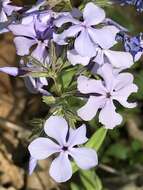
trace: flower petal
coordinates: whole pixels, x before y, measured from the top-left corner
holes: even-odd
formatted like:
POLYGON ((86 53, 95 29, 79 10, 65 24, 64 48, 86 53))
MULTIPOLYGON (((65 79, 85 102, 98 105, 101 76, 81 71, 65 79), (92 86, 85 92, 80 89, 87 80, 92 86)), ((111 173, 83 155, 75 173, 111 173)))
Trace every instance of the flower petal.
POLYGON ((28 149, 29 151, 31 156, 36 159, 38 160, 42 159, 46 159, 47 158, 54 153, 59 152, 60 150, 60 146, 55 143, 49 139, 47 138, 40 137, 31 142, 29 146, 28 145, 28 149))
POLYGON ((96 151, 92 149, 88 148, 87 148, 81 147, 83 148, 73 148, 70 150, 70 154, 74 159, 77 165, 82 169, 88 170, 89 169, 96 166, 98 163, 98 159, 96 151))
POLYGON ((101 48, 97 48, 96 51, 96 55, 94 59, 93 58, 93 62, 98 63, 100 65, 104 64, 104 52, 101 48))
POLYGON ((0 12, 0 22, 6 22, 8 19, 2 7, 2 10, 0 12))
POLYGON ((35 158, 31 157, 30 156, 29 167, 29 175, 31 175, 36 167, 37 163, 37 160, 35 158))
POLYGON ((88 25, 96 25, 102 22, 105 18, 105 11, 101 8, 97 6, 93 3, 91 2, 92 3, 88 3, 85 7, 83 12, 83 16, 85 21, 88 25))
POLYGON ((104 53, 107 57, 112 65, 117 68, 123 68, 123 69, 131 67, 133 64, 133 58, 131 54, 127 52, 114 51, 110 50, 105 50, 104 53))
POLYGON ((125 107, 130 108, 132 108, 136 107, 136 103, 131 103, 127 102, 128 97, 132 94, 130 93, 134 93, 138 91, 138 87, 134 84, 129 84, 131 85, 126 86, 120 90, 117 91, 113 93, 113 99, 117 100, 117 101, 125 107))
POLYGON ((109 101, 108 99, 105 105, 101 110, 99 116, 99 122, 101 122, 104 126, 105 124, 105 128, 109 129, 113 129, 116 126, 121 124, 122 120, 122 116, 115 111, 116 109, 114 105, 112 100, 109 99, 109 101))
POLYGON ((118 42, 115 40, 116 34, 120 31, 114 26, 104 26, 104 27, 100 29, 96 29, 92 28, 88 29, 89 34, 93 41, 104 49, 108 49, 110 48, 118 42))
POLYGON ((90 57, 90 58, 95 56, 96 54, 96 48, 97 46, 92 42, 90 38, 87 30, 85 29, 83 29, 78 37, 76 38, 74 46, 76 51, 82 56, 86 56, 90 57))
POLYGON ((67 23, 80 24, 80 20, 79 22, 78 20, 73 18, 72 15, 68 14, 69 15, 62 15, 54 21, 54 25, 58 27, 60 27, 64 24, 67 23))
POLYGON ((53 41, 59 45, 67 45, 68 43, 64 40, 66 40, 64 35, 62 34, 64 33, 59 34, 53 33, 53 41))
POLYGON ((113 88, 115 76, 113 72, 114 72, 114 71, 111 64, 104 64, 103 66, 98 69, 97 73, 104 79, 105 85, 109 92, 111 92, 113 88))
POLYGON ((33 45, 37 42, 34 40, 23 37, 16 37, 14 40, 14 42, 16 46, 17 54, 21 56, 28 55, 30 51, 30 49, 32 46, 33 45))
POLYGON ((88 57, 81 56, 75 51, 77 50, 72 49, 74 50, 67 51, 67 57, 69 61, 72 65, 75 65, 80 64, 84 66, 88 65, 90 61, 90 58, 88 57))
POLYGON ((12 31, 13 34, 17 36, 23 36, 35 39, 36 34, 34 28, 34 22, 32 22, 28 24, 13 24, 9 25, 8 29, 11 31, 12 31))
POLYGON ((114 90, 117 91, 118 91, 127 86, 133 83, 134 78, 132 74, 130 73, 121 73, 117 75, 114 81, 114 90))
POLYGON ((78 83, 77 87, 80 92, 84 94, 95 93, 99 94, 103 94, 103 96, 106 92, 106 90, 102 83, 102 81, 100 80, 91 79, 87 77, 83 76, 79 76, 77 80, 77 85, 78 83))
POLYGON ((65 45, 68 43, 64 40, 69 37, 74 37, 81 31, 82 27, 78 25, 73 25, 75 26, 71 26, 71 27, 60 34, 55 34, 54 32, 53 37, 53 38, 56 43, 60 45, 65 45))
POLYGON ((37 46, 33 51, 31 55, 36 59, 40 61, 41 63, 48 64, 49 63, 49 59, 48 52, 46 48, 47 46, 43 43, 39 42, 37 46))
POLYGON ((69 138, 67 143, 69 148, 70 145, 70 147, 74 147, 73 146, 85 143, 88 139, 86 136, 86 125, 83 124, 83 125, 75 130, 71 129, 69 134, 69 138))
POLYGON ((100 97, 90 96, 90 97, 85 105, 78 110, 77 112, 78 116, 82 118, 83 120, 88 121, 89 121, 95 117, 98 110, 100 108, 104 105, 105 101, 105 98, 101 96, 100 97))
POLYGON ((60 145, 64 145, 66 143, 66 139, 68 131, 68 124, 64 118, 60 116, 51 116, 45 123, 44 128, 45 132, 48 136, 53 138, 58 141, 58 142, 60 145))
POLYGON ((4 8, 5 13, 9 16, 11 15, 13 11, 18 11, 23 8, 21 7, 10 5, 5 5, 4 8))
POLYGON ((2 67, 1 69, 0 67, 0 72, 3 72, 12 76, 17 76, 19 72, 19 69, 16 67, 2 67))
POLYGON ((65 153, 61 152, 59 156, 53 160, 53 161, 50 167, 49 173, 52 178, 57 182, 60 183, 64 182, 68 180, 72 177, 72 168, 70 162, 68 158, 68 155, 65 153))

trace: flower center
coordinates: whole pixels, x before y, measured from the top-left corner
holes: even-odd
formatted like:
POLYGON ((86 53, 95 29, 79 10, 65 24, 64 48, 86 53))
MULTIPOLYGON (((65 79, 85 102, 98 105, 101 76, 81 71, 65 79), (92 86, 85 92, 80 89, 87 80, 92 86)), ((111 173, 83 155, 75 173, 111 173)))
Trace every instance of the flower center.
POLYGON ((68 147, 64 146, 62 148, 63 151, 67 151, 68 149, 68 147))
POLYGON ((109 91, 106 95, 107 98, 110 98, 111 96, 110 92, 109 91))

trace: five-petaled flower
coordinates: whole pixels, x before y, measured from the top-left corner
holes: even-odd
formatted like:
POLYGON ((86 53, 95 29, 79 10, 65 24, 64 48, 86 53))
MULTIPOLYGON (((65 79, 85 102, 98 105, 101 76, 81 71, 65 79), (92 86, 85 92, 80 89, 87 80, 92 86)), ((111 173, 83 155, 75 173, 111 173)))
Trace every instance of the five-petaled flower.
POLYGON ((38 138, 31 142, 31 143, 28 148, 30 152, 31 157, 30 166, 31 171, 30 172, 31 174, 34 169, 36 165, 36 160, 40 160, 48 158, 50 156, 55 153, 59 153, 59 154, 52 162, 49 171, 50 174, 53 179, 58 182, 64 182, 70 179, 72 175, 72 168, 70 162, 69 156, 73 158, 78 166, 81 168, 86 170, 96 166, 98 162, 97 154, 95 150, 89 148, 83 147, 77 147, 77 145, 80 145, 84 143, 88 140, 86 136, 86 126, 84 125, 76 129, 69 128, 67 123, 65 119, 63 117, 59 116, 52 116, 45 122, 44 129, 45 132, 50 138, 41 137, 38 138), (54 141, 50 139, 54 139, 54 141))
POLYGON ((117 125, 121 124, 122 120, 122 118, 120 114, 116 113, 116 108, 113 102, 113 100, 115 100, 125 107, 129 108, 133 108, 137 105, 134 103, 128 103, 127 100, 130 94, 134 92, 137 92, 137 87, 133 82, 133 78, 132 74, 128 73, 121 73, 115 74, 113 69, 111 65, 109 64, 104 64, 100 69, 99 67, 98 74, 104 79, 102 80, 97 80, 88 78, 84 76, 79 76, 78 81, 78 90, 82 93, 87 95, 88 93, 89 97, 89 98, 86 104, 81 108, 77 111, 78 114, 83 120, 88 121, 94 118, 94 117, 99 109, 101 109, 99 116, 99 122, 101 122, 107 128, 111 129, 115 127, 117 125))
POLYGON ((88 3, 85 7, 83 13, 83 21, 78 20, 76 19, 71 15, 62 15, 57 19, 56 19, 54 23, 57 27, 61 27, 63 24, 68 23, 72 23, 72 26, 70 27, 62 33, 60 34, 55 34, 53 35, 54 39, 54 41, 60 45, 62 45, 67 44, 66 39, 70 37, 76 37, 74 44, 74 51, 78 54, 82 56, 94 57, 96 54, 96 48, 99 46, 103 48, 104 49, 108 49, 112 47, 113 45, 117 43, 115 39, 116 34, 119 32, 119 28, 118 30, 115 26, 105 26, 101 28, 95 28, 95 26, 103 22, 105 18, 105 13, 103 9, 99 7, 92 3, 88 3))
POLYGON ((17 54, 21 56, 28 55, 30 52, 30 48, 36 45, 35 49, 32 52, 32 56, 42 62, 42 63, 49 62, 49 58, 48 53, 49 42, 52 38, 53 34, 53 20, 52 16, 53 16, 51 11, 49 11, 45 17, 45 19, 42 19, 40 15, 36 16, 34 15, 32 20, 30 23, 24 24, 13 24, 9 26, 9 30, 12 31, 15 36, 14 41, 16 46, 17 52, 17 54), (46 19, 46 23, 45 21, 46 19))

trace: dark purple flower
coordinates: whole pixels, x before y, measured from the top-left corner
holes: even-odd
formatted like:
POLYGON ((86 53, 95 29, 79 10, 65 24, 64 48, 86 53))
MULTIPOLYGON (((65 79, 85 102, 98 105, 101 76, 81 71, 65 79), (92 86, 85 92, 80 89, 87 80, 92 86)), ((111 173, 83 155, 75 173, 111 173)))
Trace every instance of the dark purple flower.
POLYGON ((123 42, 125 51, 130 52, 132 55, 134 59, 134 61, 138 61, 143 53, 143 35, 141 32, 139 35, 132 37, 131 37, 128 35, 124 33, 121 33, 117 34, 116 40, 118 41, 122 41, 123 42))

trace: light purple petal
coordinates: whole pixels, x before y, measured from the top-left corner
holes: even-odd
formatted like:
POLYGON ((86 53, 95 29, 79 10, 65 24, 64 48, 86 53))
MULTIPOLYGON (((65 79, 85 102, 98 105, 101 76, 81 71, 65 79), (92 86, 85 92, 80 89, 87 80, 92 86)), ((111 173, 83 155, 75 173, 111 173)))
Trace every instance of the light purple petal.
POLYGON ((30 51, 30 48, 37 42, 34 40, 23 37, 16 37, 14 40, 14 42, 16 46, 17 54, 21 56, 28 55, 30 51))
POLYGON ((68 124, 64 118, 60 116, 52 116, 45 122, 44 129, 46 134, 51 137, 55 139, 60 145, 64 145, 66 142, 66 138, 68 131, 68 124))
POLYGON ((74 50, 67 51, 67 57, 69 61, 72 65, 75 65, 80 64, 84 66, 88 65, 90 61, 90 58, 88 57, 81 56, 75 51, 77 50, 72 49, 74 50))
POLYGON ((101 48, 97 48, 96 51, 96 55, 93 61, 94 62, 99 64, 100 65, 104 64, 104 52, 101 48))
POLYGON ((16 67, 2 67, 1 69, 0 67, 0 72, 3 72, 8 74, 12 76, 17 76, 19 72, 19 69, 16 67))
POLYGON ((30 156, 29 167, 29 175, 31 175, 35 169, 37 164, 37 160, 35 158, 31 157, 30 156))
POLYGON ((92 149, 88 148, 81 147, 83 148, 72 148, 72 151, 71 149, 70 154, 74 159, 77 165, 82 169, 88 170, 89 169, 96 166, 98 163, 98 159, 96 151, 92 149))
POLYGON ((89 139, 86 137, 86 125, 83 124, 83 125, 75 130, 72 129, 72 127, 69 134, 69 138, 67 144, 68 144, 68 148, 69 146, 72 147, 76 145, 83 144, 89 139))
POLYGON ((134 60, 136 62, 140 59, 143 53, 142 51, 140 52, 139 52, 135 55, 134 60))
POLYGON ((87 29, 83 29, 79 36, 76 38, 74 46, 76 51, 82 56, 86 56, 90 57, 90 58, 95 56, 96 54, 96 47, 97 47, 92 41, 89 36, 87 29))
POLYGON ((105 85, 109 92, 111 92, 113 88, 114 82, 115 77, 113 71, 114 73, 113 67, 112 69, 112 65, 108 64, 104 64, 103 66, 99 68, 97 72, 103 79, 105 83, 105 85))
POLYGON ((88 31, 90 36, 94 42, 95 43, 102 47, 104 49, 108 49, 115 45, 118 42, 115 40, 116 34, 120 31, 114 26, 104 26, 103 28, 99 29, 89 28, 88 31))
POLYGON ((67 45, 68 43, 64 40, 66 40, 64 35, 62 34, 64 33, 60 34, 53 33, 53 41, 59 45, 67 45))
POLYGON ((83 13, 83 15, 85 22, 89 25, 96 25, 102 22, 105 18, 105 13, 103 9, 95 5, 95 4, 91 2, 89 3, 85 6, 83 13))
POLYGON ((83 120, 88 121, 89 121, 95 117, 98 110, 100 108, 105 104, 105 98, 101 96, 100 97, 90 96, 90 97, 85 105, 78 110, 77 112, 78 116, 82 118, 83 120))
POLYGON ((23 8, 20 7, 11 5, 5 5, 3 8, 6 14, 9 16, 11 15, 13 11, 18 11, 23 8))
POLYGON ((72 176, 72 168, 70 162, 68 158, 68 155, 66 153, 62 152, 58 157, 54 159, 50 167, 49 173, 52 178, 57 182, 60 183, 65 182, 71 178, 72 176))
POLYGON ((75 26, 71 26, 71 27, 60 34, 55 34, 54 32, 53 37, 53 38, 56 43, 60 45, 65 45, 68 43, 64 40, 69 37, 74 37, 81 31, 82 27, 78 25, 73 25, 75 26))
POLYGON ((0 22, 6 22, 8 19, 2 7, 2 10, 0 12, 0 22))
POLYGON ((99 116, 99 122, 100 122, 106 127, 104 128, 111 129, 112 129, 118 125, 120 125, 122 121, 122 116, 120 114, 116 113, 116 109, 114 105, 112 100, 109 99, 109 101, 108 99, 105 105, 101 110, 99 116))
POLYGON ((72 26, 63 32, 62 35, 65 37, 63 38, 71 37, 75 37, 82 29, 83 28, 79 25, 74 25, 72 26))
POLYGON ((131 85, 125 86, 125 87, 121 89, 116 92, 113 93, 113 99, 117 100, 117 101, 125 107, 130 108, 132 108, 136 107, 136 103, 131 103, 127 102, 128 97, 132 94, 130 93, 134 93, 138 91, 138 87, 134 84, 129 84, 131 85))
POLYGON ((30 37, 34 39, 35 39, 36 34, 34 28, 34 22, 32 22, 28 24, 13 24, 8 27, 10 31, 12 31, 13 34, 17 36, 21 36, 30 37))
POLYGON ((117 91, 122 90, 120 89, 124 88, 129 85, 133 83, 134 78, 132 74, 130 73, 120 73, 119 75, 118 73, 114 81, 114 90, 117 91))
POLYGON ((68 15, 62 15, 54 21, 54 25, 58 27, 60 27, 64 24, 67 23, 80 24, 80 20, 79 22, 76 18, 75 20, 70 14, 68 15))
POLYGON ((48 158, 48 157, 54 153, 55 153, 60 151, 60 146, 55 143, 54 142, 47 138, 40 137, 31 142, 29 146, 28 145, 28 149, 29 151, 31 156, 36 159, 39 160, 48 158))
POLYGON ((107 90, 106 89, 103 85, 102 81, 100 80, 91 79, 87 77, 83 76, 79 76, 77 80, 77 85, 78 83, 77 87, 80 92, 84 94, 95 93, 101 94, 103 95, 105 94, 107 90))
POLYGON ((49 62, 49 57, 48 52, 46 48, 47 47, 46 44, 39 42, 37 46, 32 52, 31 54, 32 56, 33 57, 42 63, 44 63, 48 64, 49 62))
POLYGON ((105 54, 112 65, 117 68, 125 68, 123 69, 131 67, 133 64, 133 58, 131 54, 127 52, 114 51, 110 50, 105 50, 104 53, 105 54))

